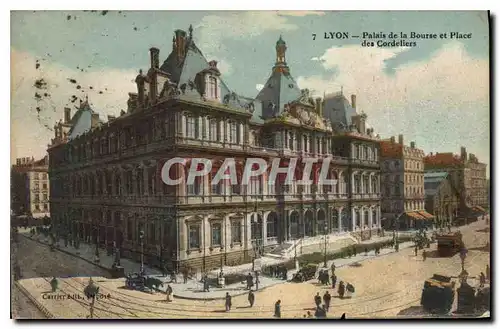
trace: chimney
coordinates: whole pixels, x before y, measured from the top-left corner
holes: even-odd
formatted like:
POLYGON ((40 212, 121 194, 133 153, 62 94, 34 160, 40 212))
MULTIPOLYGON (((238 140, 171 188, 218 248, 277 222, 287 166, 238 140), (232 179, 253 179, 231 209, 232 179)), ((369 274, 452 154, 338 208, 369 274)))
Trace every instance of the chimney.
POLYGON ((66 107, 64 109, 64 122, 65 124, 69 124, 71 120, 71 109, 66 107))
POLYGON ((138 94, 137 101, 137 107, 138 109, 142 109, 144 106, 145 97, 144 92, 145 82, 145 78, 143 75, 143 73, 141 69, 139 72, 139 75, 137 76, 135 81, 137 85, 137 91, 138 89, 137 96, 138 94))
POLYGON ((404 144, 404 141, 403 136, 404 135, 400 134, 398 136, 398 143, 402 145, 404 144))
POLYGON ((415 147, 415 143, 413 140, 410 144, 410 146, 413 150, 415 147))
POLYGON ((354 108, 355 110, 356 106, 356 96, 357 95, 353 94, 351 96, 351 104, 352 108, 354 108))
POLYGON ((430 156, 433 156, 433 152, 430 152, 430 156))
POLYGON ((150 48, 150 56, 151 68, 158 69, 159 67, 159 49, 154 47, 150 48))
POLYGON ((185 54, 186 40, 186 32, 182 30, 177 30, 173 33, 175 33, 175 50, 179 61, 183 59, 185 54))
POLYGON ((467 153, 466 148, 462 146, 461 149, 461 159, 463 160, 467 160, 467 153))
POLYGON ((108 122, 110 122, 116 119, 117 118, 113 115, 108 115, 108 122))
POLYGON ((391 143, 395 143, 395 137, 393 136, 392 135, 390 139, 391 143))
POLYGON ((318 115, 322 115, 322 100, 319 96, 317 99, 316 97, 316 111, 318 115))

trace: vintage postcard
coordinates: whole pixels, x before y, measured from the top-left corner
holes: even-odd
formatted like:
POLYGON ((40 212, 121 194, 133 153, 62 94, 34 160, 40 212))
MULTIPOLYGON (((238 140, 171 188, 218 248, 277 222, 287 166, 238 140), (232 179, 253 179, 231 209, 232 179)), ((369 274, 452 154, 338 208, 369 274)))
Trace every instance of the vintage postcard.
POLYGON ((485 11, 79 11, 11 11, 11 317, 15 319, 323 319, 490 318, 490 13, 485 11))

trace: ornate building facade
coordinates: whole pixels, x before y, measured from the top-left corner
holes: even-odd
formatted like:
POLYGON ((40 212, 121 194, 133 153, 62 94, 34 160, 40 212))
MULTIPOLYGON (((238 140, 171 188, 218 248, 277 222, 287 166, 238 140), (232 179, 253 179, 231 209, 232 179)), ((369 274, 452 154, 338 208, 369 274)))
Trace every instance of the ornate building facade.
POLYGON ((425 207, 426 211, 435 215, 436 219, 436 225, 439 227, 444 227, 450 224, 454 225, 453 220, 458 212, 460 205, 460 192, 451 184, 450 175, 446 172, 429 172, 424 175, 425 193, 425 207))
MULTIPOLYGON (((341 94, 330 95, 324 99, 313 99, 306 90, 300 90, 293 78, 285 59, 287 47, 281 36, 276 45, 276 62, 266 83, 255 99, 240 96, 230 90, 221 77, 216 61, 207 61, 195 44, 191 26, 188 32, 176 29, 172 43, 172 50, 161 66, 157 48, 150 48, 151 66, 145 75, 141 70, 136 79, 137 93, 129 93, 128 110, 103 123, 87 101, 82 103, 69 123, 66 141, 57 136, 49 148, 52 197, 51 210, 59 234, 96 243, 103 247, 117 246, 126 257, 138 258, 143 243, 146 264, 157 265, 163 262, 175 268, 184 265, 204 269, 249 262, 258 249, 265 252, 287 241, 324 234, 339 234, 353 231, 362 238, 368 238, 380 228, 379 141, 371 129, 366 128, 366 115, 357 113, 355 107, 341 94), (321 162, 313 167, 313 185, 284 185, 281 175, 274 182, 268 181, 269 173, 253 178, 248 186, 232 185, 227 181, 211 184, 212 179, 226 157, 236 158, 237 175, 240 179, 246 158, 264 158, 270 163, 277 157, 284 166, 293 158, 313 157, 320 159, 331 158, 328 179, 337 179, 338 185, 322 187, 317 179, 321 162), (161 172, 164 162, 175 157, 213 159, 212 173, 187 185, 186 178, 189 167, 178 164, 171 168, 170 177, 181 178, 181 185, 171 186, 162 183, 161 172)), ((298 166, 297 174, 304 168, 298 166)))
POLYGON ((398 228, 411 228, 419 225, 419 222, 426 222, 432 219, 432 215, 425 211, 424 176, 424 151, 420 149, 416 148, 415 142, 411 142, 409 146, 404 145, 403 135, 399 135, 397 143, 394 136, 387 140, 381 141, 381 172, 383 177, 381 182, 382 194, 382 216, 388 220, 387 226, 396 224, 398 228), (399 217, 399 223, 393 222, 399 217))

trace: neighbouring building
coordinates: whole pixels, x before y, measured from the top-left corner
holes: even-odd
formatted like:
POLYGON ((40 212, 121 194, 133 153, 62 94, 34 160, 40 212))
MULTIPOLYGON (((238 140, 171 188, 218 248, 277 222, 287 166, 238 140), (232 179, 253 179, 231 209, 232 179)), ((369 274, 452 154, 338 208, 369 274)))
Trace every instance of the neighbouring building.
MULTIPOLYGON (((187 31, 175 30, 171 52, 160 66, 159 49, 150 48, 150 67, 145 74, 142 69, 136 79, 137 93, 129 93, 128 108, 117 117, 110 117, 103 123, 88 101, 81 103, 73 117, 67 117, 49 147, 51 187, 51 213, 59 234, 97 243, 102 247, 117 246, 126 257, 139 259, 143 243, 146 264, 154 265, 162 263, 175 268, 183 266, 205 269, 251 261, 257 251, 267 251, 287 243, 326 234, 354 234, 365 240, 380 231, 379 138, 366 123, 367 115, 356 112, 355 95, 348 101, 342 93, 314 99, 307 90, 299 89, 285 60, 287 45, 280 37, 276 45, 276 62, 266 83, 255 99, 237 95, 226 85, 215 60, 207 61, 195 44, 191 28, 187 31), (212 186, 212 179, 226 157, 236 158, 237 175, 240 180, 246 158, 281 159, 283 167, 292 158, 316 157, 320 159, 332 157, 327 177, 339 181, 336 186, 321 186, 317 179, 321 164, 313 165, 313 185, 283 185, 283 175, 270 183, 267 173, 251 179, 249 186, 231 185, 226 180, 212 186), (187 185, 186 178, 189 162, 185 166, 178 164, 170 169, 171 178, 181 178, 182 184, 170 187, 162 182, 160 173, 165 161, 176 157, 213 159, 212 173, 187 185)), ((301 164, 296 171, 299 177, 303 168, 301 164)))
POLYGON ((460 217, 467 217, 477 213, 478 210, 484 212, 486 208, 489 208, 488 195, 488 191, 486 173, 487 165, 479 161, 473 153, 468 155, 465 147, 461 147, 461 152, 459 156, 452 153, 431 153, 424 158, 425 172, 448 172, 452 186, 460 192, 460 208, 457 215, 460 217))
POLYGON ((16 164, 11 167, 11 208, 15 215, 26 216, 30 218, 37 219, 50 216, 50 209, 49 200, 50 196, 48 172, 48 161, 47 156, 37 161, 32 157, 16 158, 16 164))
POLYGON ((416 147, 415 142, 412 141, 409 146, 404 145, 404 140, 403 135, 399 135, 397 142, 394 136, 389 139, 381 141, 381 167, 382 213, 385 227, 402 229, 419 227, 433 220, 433 216, 425 211, 424 184, 424 151, 416 147))
POLYGON ((447 172, 429 172, 424 174, 425 198, 425 208, 427 212, 434 214, 436 218, 435 223, 437 227, 443 227, 454 224, 453 221, 456 217, 458 213, 460 205, 460 193, 451 182, 451 175, 447 172))

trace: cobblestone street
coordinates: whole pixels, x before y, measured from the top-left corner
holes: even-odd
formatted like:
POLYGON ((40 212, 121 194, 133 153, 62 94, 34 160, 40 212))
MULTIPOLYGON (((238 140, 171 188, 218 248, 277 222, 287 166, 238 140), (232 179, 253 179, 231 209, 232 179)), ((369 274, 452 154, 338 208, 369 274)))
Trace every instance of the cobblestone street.
MULTIPOLYGON (((329 290, 333 297, 328 317, 336 318, 345 313, 348 318, 371 318, 425 316, 420 307, 420 296, 424 281, 435 273, 450 276, 457 276, 461 269, 459 254, 449 258, 439 258, 434 256, 435 244, 428 250, 429 256, 426 261, 422 261, 421 252, 415 258, 413 248, 403 249, 399 252, 361 261, 354 265, 349 265, 336 269, 339 280, 353 284, 357 290, 350 299, 338 299, 336 291, 329 290)), ((275 300, 282 299, 282 317, 288 318, 301 317, 309 310, 314 313, 313 297, 318 291, 322 296, 328 287, 318 285, 315 280, 305 283, 286 283, 278 284, 256 292, 256 302, 253 308, 248 308, 247 295, 233 296, 233 309, 229 312, 224 312, 224 300, 209 301, 176 299, 168 304, 163 293, 151 294, 124 289, 124 279, 113 280, 96 277, 97 283, 105 297, 96 302, 95 318, 252 318, 272 318, 275 300)), ((61 280, 60 290, 54 294, 46 293, 51 289, 47 278, 20 280, 21 284, 56 317, 71 318, 85 318, 89 313, 89 302, 85 299, 48 299, 50 295, 61 296, 83 296, 83 290, 89 278, 67 278, 61 280)), ((490 253, 484 247, 489 240, 489 232, 484 230, 485 222, 480 221, 460 229, 464 235, 464 241, 469 251, 465 266, 471 277, 477 277, 489 262, 490 253)), ((92 266, 86 262, 80 265, 78 260, 73 260, 85 269, 88 275, 99 275, 99 269, 88 270, 92 266)), ((44 270, 35 264, 35 272, 43 276, 44 270)), ((478 280, 471 278, 468 282, 475 286, 478 280)), ((174 294, 177 287, 173 284, 174 294)), ((71 274, 67 268, 65 274, 71 274)))

